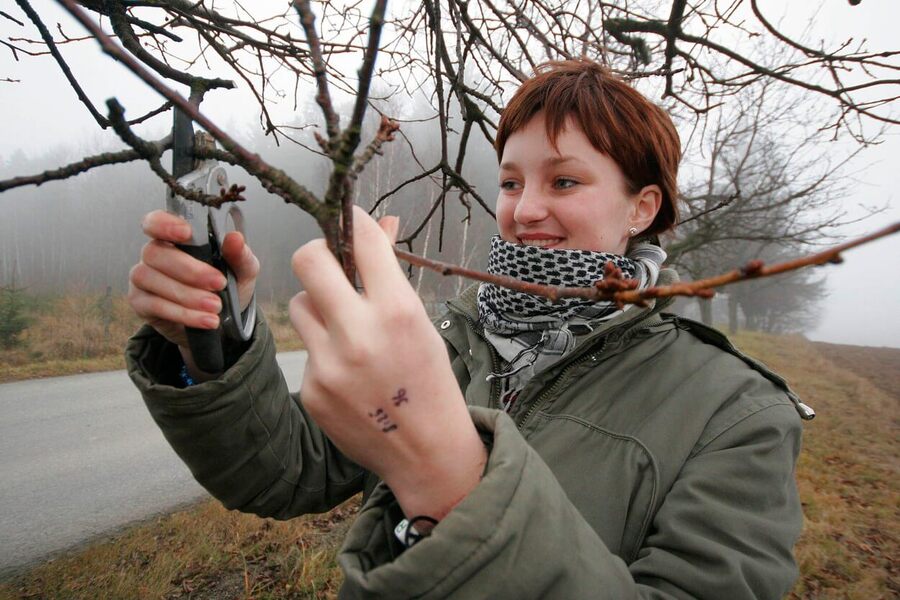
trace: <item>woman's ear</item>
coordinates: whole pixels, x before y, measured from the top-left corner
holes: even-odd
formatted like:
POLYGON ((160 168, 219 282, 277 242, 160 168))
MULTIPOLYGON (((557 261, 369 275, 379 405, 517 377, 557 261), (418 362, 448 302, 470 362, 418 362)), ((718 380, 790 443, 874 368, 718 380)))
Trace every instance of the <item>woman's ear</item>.
POLYGON ((662 201, 662 192, 660 187, 655 184, 644 186, 632 199, 632 213, 629 221, 629 225, 637 230, 638 234, 650 227, 660 209, 662 201))

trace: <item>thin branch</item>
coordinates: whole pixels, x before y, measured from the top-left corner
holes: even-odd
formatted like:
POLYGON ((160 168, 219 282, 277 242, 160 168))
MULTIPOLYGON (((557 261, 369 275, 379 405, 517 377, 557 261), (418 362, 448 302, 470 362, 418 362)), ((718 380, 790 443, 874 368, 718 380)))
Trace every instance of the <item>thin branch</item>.
POLYGON ((393 141, 395 138, 395 133, 399 130, 400 126, 398 122, 382 114, 379 130, 364 152, 357 157, 350 172, 350 177, 356 179, 376 154, 382 154, 381 148, 385 142, 393 141))
POLYGON ((13 17, 4 11, 0 11, 0 16, 1 16, 23 27, 24 23, 13 17))
MULTIPOLYGON (((133 149, 97 154, 56 169, 48 170, 36 175, 16 177, 5 181, 0 181, 0 192, 19 187, 30 185, 39 186, 49 181, 62 180, 79 175, 97 167, 116 164, 122 164, 143 158, 140 154, 133 149)), ((160 153, 171 147, 171 137, 169 136, 161 140, 154 142, 148 142, 156 147, 160 153)))
POLYGON ((293 4, 299 15, 307 40, 313 64, 313 69, 318 91, 316 99, 325 117, 327 133, 331 144, 335 144, 340 133, 339 117, 333 107, 328 86, 327 73, 327 68, 322 54, 320 40, 315 28, 315 16, 312 11, 308 0, 295 0, 293 4))
POLYGON ((191 103, 159 80, 130 55, 115 44, 91 18, 76 4, 75 0, 58 0, 98 41, 105 52, 123 64, 151 87, 166 98, 204 128, 230 153, 238 160, 241 167, 267 185, 283 191, 282 197, 287 201, 300 207, 321 223, 323 217, 320 203, 314 194, 294 181, 284 172, 271 166, 254 153, 250 152, 204 115, 191 103))
POLYGON ((140 157, 146 161, 153 172, 177 195, 206 206, 218 208, 225 202, 243 200, 240 195, 241 189, 237 186, 232 186, 231 190, 223 190, 219 196, 213 196, 195 189, 189 189, 179 184, 177 179, 163 167, 160 159, 162 151, 158 145, 146 141, 137 136, 129 127, 124 117, 124 109, 114 97, 107 101, 110 125, 123 141, 131 147, 140 157))
POLYGON ((678 222, 678 226, 691 222, 728 206, 735 200, 741 196, 740 190, 738 190, 718 202, 718 203, 711 207, 678 222))
POLYGON ((36 11, 32 8, 27 0, 16 0, 16 2, 23 11, 37 28, 49 51, 61 69, 66 78, 74 90, 79 100, 83 103, 103 130, 109 127, 109 123, 106 118, 101 115, 94 106, 83 90, 60 53, 51 34, 42 21, 36 11))
POLYGON ((568 297, 597 301, 611 300, 620 305, 629 304, 645 305, 649 299, 680 296, 687 297, 712 297, 716 288, 742 281, 767 277, 811 266, 840 263, 843 259, 840 253, 899 232, 900 221, 873 233, 818 253, 767 266, 760 260, 751 261, 743 267, 720 275, 691 282, 681 282, 666 286, 652 286, 642 290, 636 289, 637 280, 623 279, 614 272, 607 271, 605 278, 591 287, 578 288, 550 286, 525 282, 506 276, 495 275, 421 257, 395 248, 394 252, 398 258, 414 265, 431 269, 443 275, 456 275, 500 286, 517 291, 545 297, 552 301, 568 297), (625 285, 632 289, 622 289, 625 285))

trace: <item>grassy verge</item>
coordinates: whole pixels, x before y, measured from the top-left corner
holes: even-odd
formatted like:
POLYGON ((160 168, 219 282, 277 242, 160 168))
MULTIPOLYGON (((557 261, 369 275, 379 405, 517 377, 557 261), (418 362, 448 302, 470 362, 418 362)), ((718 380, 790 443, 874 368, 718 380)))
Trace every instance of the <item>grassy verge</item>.
POLYGON ((317 598, 334 596, 340 581, 340 573, 333 558, 351 519, 358 511, 358 499, 353 499, 325 515, 304 517, 285 522, 253 517, 225 510, 218 502, 208 501, 188 510, 178 512, 135 527, 106 542, 95 544, 75 554, 56 559, 39 567, 17 582, 0 586, 0 599, 59 598, 101 598, 110 600, 144 598, 210 600, 237 598, 317 598))
MULTIPOLYGON (((737 344, 788 378, 795 390, 819 412, 817 419, 805 425, 804 444, 797 475, 806 517, 805 529, 795 551, 802 574, 790 596, 795 599, 883 599, 900 597, 900 582, 895 557, 900 555, 900 479, 898 475, 898 400, 852 369, 845 369, 820 353, 816 346, 800 337, 779 337, 743 333, 736 338, 737 344)), ((232 513, 211 502, 140 525, 112 539, 45 564, 0 587, 0 600, 19 598, 251 598, 333 598, 341 578, 333 558, 357 505, 353 501, 324 516, 302 518, 283 523, 232 513)), ((898 370, 900 366, 895 359, 887 368, 898 370)))
MULTIPOLYGON (((840 366, 831 352, 829 361, 812 343, 800 338, 744 334, 736 342, 749 353, 760 358, 785 377, 804 400, 818 412, 817 418, 805 425, 803 450, 799 461, 797 477, 804 508, 805 526, 796 550, 801 576, 790 597, 808 599, 883 599, 900 597, 900 579, 896 559, 900 552, 900 455, 897 443, 900 421, 898 401, 868 379, 840 366)), ((900 369, 896 353, 891 368, 895 372, 900 369)), ((849 361, 858 349, 847 347, 849 361)))
MULTIPOLYGON (((132 313, 124 298, 114 298, 105 302, 103 297, 86 294, 74 294, 63 297, 34 299, 29 316, 30 324, 16 347, 0 350, 0 383, 29 379, 125 369, 124 348, 128 338, 141 326, 141 321, 132 313)), ((289 323, 286 304, 280 303, 262 306, 280 351, 302 350, 302 344, 289 323)))

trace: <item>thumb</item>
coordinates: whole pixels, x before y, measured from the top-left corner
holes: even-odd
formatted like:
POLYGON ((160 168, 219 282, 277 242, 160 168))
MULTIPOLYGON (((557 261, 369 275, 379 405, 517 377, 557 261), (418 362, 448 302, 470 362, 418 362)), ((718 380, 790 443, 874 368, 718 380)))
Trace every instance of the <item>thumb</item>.
POLYGON ((259 270, 259 264, 258 260, 246 243, 242 233, 235 231, 227 233, 222 243, 222 255, 235 275, 238 281, 242 282, 256 277, 259 270))
POLYGON ((378 223, 389 239, 392 245, 396 243, 399 232, 399 218, 396 216, 384 216, 379 219, 378 223))

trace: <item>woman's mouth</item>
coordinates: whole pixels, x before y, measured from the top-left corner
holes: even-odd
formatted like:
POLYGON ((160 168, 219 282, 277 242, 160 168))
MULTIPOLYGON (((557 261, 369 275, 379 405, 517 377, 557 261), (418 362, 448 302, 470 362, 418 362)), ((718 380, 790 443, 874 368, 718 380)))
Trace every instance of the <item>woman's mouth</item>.
POLYGON ((563 242, 563 238, 553 237, 548 237, 546 238, 518 238, 520 243, 523 245, 544 248, 551 248, 563 242))

